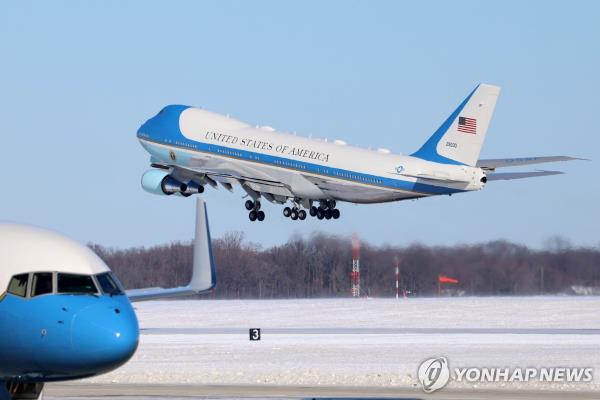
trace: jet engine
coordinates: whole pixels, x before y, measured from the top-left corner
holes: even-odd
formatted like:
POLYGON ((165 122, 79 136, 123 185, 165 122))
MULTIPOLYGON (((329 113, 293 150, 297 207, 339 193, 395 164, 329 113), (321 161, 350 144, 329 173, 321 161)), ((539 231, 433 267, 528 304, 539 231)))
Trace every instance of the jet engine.
POLYGON ((178 194, 187 197, 193 194, 204 192, 204 187, 194 181, 190 181, 186 183, 178 180, 171 176, 168 171, 155 169, 146 172, 142 175, 141 182, 142 188, 149 193, 160 195, 167 195, 178 194))

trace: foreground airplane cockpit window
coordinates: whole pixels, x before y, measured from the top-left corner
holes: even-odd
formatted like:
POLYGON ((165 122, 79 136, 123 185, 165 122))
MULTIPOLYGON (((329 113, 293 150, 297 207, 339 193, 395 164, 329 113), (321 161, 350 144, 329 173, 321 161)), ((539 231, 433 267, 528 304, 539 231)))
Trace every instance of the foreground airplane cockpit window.
POLYGON ((98 294, 98 291, 92 277, 93 276, 85 275, 58 273, 57 276, 57 292, 63 294, 98 294))
POLYGON ((49 294, 53 293, 53 289, 52 274, 51 272, 44 272, 42 273, 35 273, 33 276, 31 297, 39 296, 40 295, 49 294))
POLYGON ((109 272, 96 275, 96 279, 98 282, 104 294, 115 295, 125 294, 119 282, 113 274, 109 272))
POLYGON ((21 297, 25 297, 27 292, 28 274, 21 274, 13 277, 10 282, 7 292, 21 297))

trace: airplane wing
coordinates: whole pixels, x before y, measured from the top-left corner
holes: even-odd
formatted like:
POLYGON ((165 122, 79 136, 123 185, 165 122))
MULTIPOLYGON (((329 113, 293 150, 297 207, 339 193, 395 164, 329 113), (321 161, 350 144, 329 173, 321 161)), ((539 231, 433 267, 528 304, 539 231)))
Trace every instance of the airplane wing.
POLYGON ((271 194, 273 199, 277 199, 281 203, 285 201, 288 197, 294 197, 288 185, 278 181, 268 179, 264 179, 226 172, 217 172, 199 168, 198 170, 191 168, 187 168, 176 165, 153 163, 150 165, 155 168, 170 170, 173 177, 181 181, 187 181, 193 179, 200 182, 208 184, 217 190, 219 184, 228 190, 232 192, 232 184, 238 184, 246 191, 252 191, 264 194, 271 194))
POLYGON ((487 181, 504 180, 510 180, 527 178, 532 177, 536 177, 553 175, 564 174, 564 172, 558 171, 554 171, 538 170, 540 171, 526 172, 521 172, 499 173, 491 173, 487 175, 487 181))
POLYGON ((486 159, 478 160, 476 166, 484 169, 493 170, 497 168, 509 167, 552 162, 564 161, 579 160, 583 160, 585 159, 566 156, 545 156, 543 157, 527 157, 517 158, 495 159, 486 159))
POLYGON ((189 284, 186 286, 174 288, 148 288, 127 290, 126 294, 132 302, 197 294, 207 292, 216 287, 216 271, 213 258, 209 226, 207 217, 206 206, 202 199, 198 197, 196 207, 196 216, 195 237, 193 247, 193 268, 192 277, 189 284))

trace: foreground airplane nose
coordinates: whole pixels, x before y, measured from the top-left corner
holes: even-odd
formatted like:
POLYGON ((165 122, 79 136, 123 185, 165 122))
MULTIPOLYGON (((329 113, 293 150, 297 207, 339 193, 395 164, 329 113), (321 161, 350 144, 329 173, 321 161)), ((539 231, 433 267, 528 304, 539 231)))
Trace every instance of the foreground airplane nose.
POLYGON ((104 302, 90 306, 78 312, 73 319, 71 335, 71 341, 72 349, 80 356, 82 363, 94 373, 101 373, 116 368, 129 360, 137 349, 139 337, 139 329, 137 319, 131 305, 126 300, 120 303, 104 302))

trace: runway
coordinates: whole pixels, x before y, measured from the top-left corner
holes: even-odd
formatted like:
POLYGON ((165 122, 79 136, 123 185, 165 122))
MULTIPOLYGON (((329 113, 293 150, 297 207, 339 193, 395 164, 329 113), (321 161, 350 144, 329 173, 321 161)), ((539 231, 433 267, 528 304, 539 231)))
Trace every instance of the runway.
POLYGON ((140 344, 136 355, 126 364, 113 372, 72 384, 49 385, 48 397, 73 399, 118 398, 152 399, 165 398, 340 398, 469 399, 527 399, 600 398, 600 325, 597 314, 600 298, 547 297, 529 298, 349 299, 271 300, 254 301, 242 300, 163 301, 135 304, 141 328, 140 344), (451 379, 443 389, 429 396, 423 392, 417 374, 418 367, 426 358, 445 356, 451 368, 557 367, 592 368, 594 372, 592 382, 546 382, 539 380, 524 382, 468 382, 451 379), (261 328, 261 341, 250 341, 249 328, 261 328))
MULTIPOLYGON (((270 334, 285 335, 470 335, 479 335, 483 334, 492 335, 600 335, 600 329, 543 328, 261 328, 261 334, 266 335, 270 334)), ((143 328, 140 333, 144 335, 206 335, 225 334, 229 335, 248 334, 248 328, 143 328)))
POLYGON ((569 399, 579 400, 598 399, 598 393, 590 392, 536 391, 459 390, 453 389, 446 389, 430 394, 426 394, 418 389, 371 387, 353 387, 323 386, 317 387, 297 386, 259 385, 195 385, 183 384, 179 385, 133 384, 102 384, 65 383, 61 384, 49 384, 45 391, 46 399, 93 400, 107 400, 112 398, 122 400, 132 400, 168 398, 173 399, 188 399, 192 398, 207 399, 241 399, 250 398, 254 400, 263 399, 335 399, 339 400, 384 398, 409 400, 414 399, 461 400, 491 400, 510 399, 514 400, 569 399))

